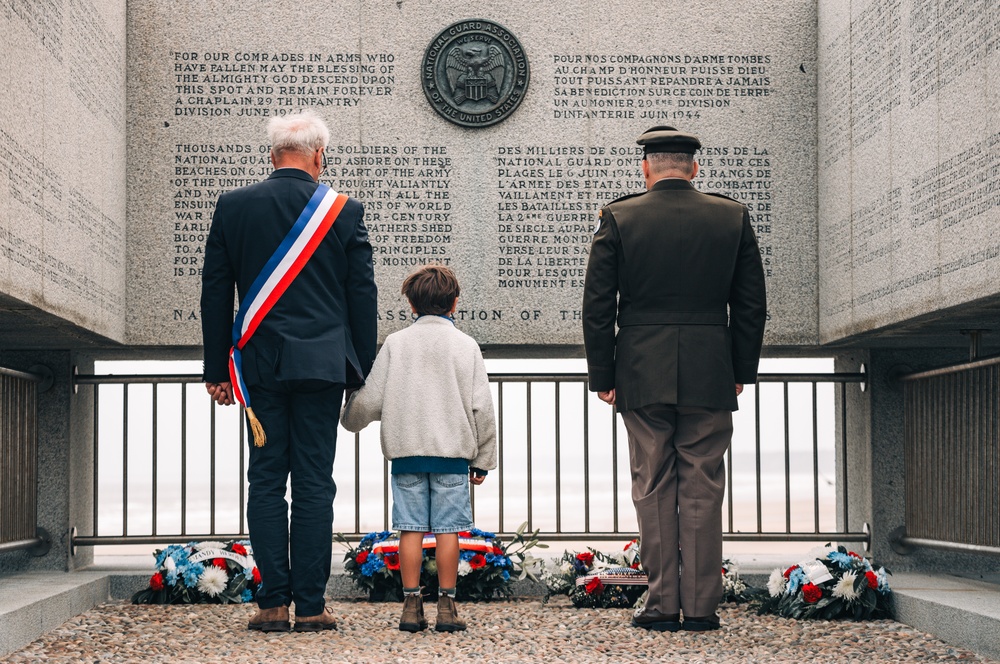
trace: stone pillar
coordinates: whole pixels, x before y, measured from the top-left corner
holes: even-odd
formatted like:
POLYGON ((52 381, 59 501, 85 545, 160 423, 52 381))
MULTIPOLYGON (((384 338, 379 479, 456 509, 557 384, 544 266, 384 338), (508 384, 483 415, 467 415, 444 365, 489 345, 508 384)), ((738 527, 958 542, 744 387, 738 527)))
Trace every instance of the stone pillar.
POLYGON ((1 351, 0 365, 27 372, 33 365, 44 365, 52 371, 54 381, 51 387, 38 395, 38 465, 37 524, 48 532, 52 541, 51 548, 45 556, 36 557, 25 550, 0 554, 0 576, 16 572, 45 570, 62 571, 77 569, 92 563, 92 549, 78 550, 74 557, 70 552, 70 528, 75 526, 82 532, 88 532, 92 525, 93 503, 93 399, 91 390, 74 391, 71 380, 74 365, 78 365, 82 373, 92 373, 92 362, 69 351, 1 351))

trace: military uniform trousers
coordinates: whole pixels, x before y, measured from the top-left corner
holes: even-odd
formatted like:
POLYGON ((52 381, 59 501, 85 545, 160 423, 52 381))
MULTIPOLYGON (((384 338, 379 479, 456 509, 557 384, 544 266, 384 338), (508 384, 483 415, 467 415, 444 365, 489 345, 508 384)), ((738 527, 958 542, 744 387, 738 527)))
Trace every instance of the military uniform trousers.
POLYGON ((249 435, 249 448, 247 517, 254 557, 262 578, 262 588, 257 597, 260 609, 295 604, 296 616, 314 616, 324 612, 324 596, 331 568, 333 505, 336 489, 332 474, 340 409, 345 386, 320 380, 278 380, 270 366, 272 362, 257 362, 257 376, 248 385, 253 409, 265 430, 267 441, 263 447, 255 447, 249 435), (291 520, 286 497, 289 474, 291 478, 291 520))
POLYGON ((713 615, 722 597, 721 563, 722 559, 722 504, 725 488, 725 456, 732 438, 732 411, 658 404, 653 404, 621 413, 628 432, 632 481, 632 497, 636 510, 641 540, 641 561, 649 576, 649 591, 646 607, 668 615, 683 611, 686 616, 702 617, 713 615))

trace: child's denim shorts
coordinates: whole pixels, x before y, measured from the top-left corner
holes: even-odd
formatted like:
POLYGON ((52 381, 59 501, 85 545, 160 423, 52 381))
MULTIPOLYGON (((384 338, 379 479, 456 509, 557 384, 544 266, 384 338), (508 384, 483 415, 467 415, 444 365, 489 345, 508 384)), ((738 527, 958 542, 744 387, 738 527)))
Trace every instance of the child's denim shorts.
POLYGON ((394 530, 442 533, 454 533, 474 528, 471 509, 468 474, 412 473, 392 474, 391 484, 393 498, 392 523, 394 530))

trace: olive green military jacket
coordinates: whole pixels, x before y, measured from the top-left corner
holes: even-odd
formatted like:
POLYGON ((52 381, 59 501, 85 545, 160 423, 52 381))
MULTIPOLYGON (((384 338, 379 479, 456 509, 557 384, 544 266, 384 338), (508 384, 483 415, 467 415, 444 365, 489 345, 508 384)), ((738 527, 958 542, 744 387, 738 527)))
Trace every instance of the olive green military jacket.
POLYGON ((766 316, 765 279, 759 251, 746 206, 729 198, 699 192, 690 182, 680 179, 667 179, 656 182, 647 192, 619 199, 604 207, 591 249, 583 298, 583 329, 591 391, 616 390, 617 410, 626 411, 655 403, 737 410, 735 384, 756 382, 766 316))

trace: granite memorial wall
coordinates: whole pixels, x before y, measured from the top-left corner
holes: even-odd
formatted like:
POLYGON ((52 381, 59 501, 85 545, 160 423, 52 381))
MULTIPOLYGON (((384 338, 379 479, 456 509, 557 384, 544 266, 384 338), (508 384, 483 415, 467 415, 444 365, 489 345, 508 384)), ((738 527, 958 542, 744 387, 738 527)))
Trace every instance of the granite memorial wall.
POLYGON ((125 4, 119 0, 3 0, 0 4, 0 90, 0 277, 3 308, 37 308, 114 342, 126 342, 125 319, 126 302, 125 159, 126 94, 125 85, 125 4))
POLYGON ((554 6, 529 2, 444 4, 373 0, 293 3, 155 0, 129 6, 128 123, 128 342, 137 346, 197 345, 200 341, 198 306, 202 252, 218 193, 260 180, 269 173, 266 119, 307 106, 323 114, 333 130, 324 182, 363 201, 375 254, 381 337, 405 325, 410 313, 398 285, 415 266, 434 261, 454 266, 464 286, 456 318, 483 346, 574 346, 580 344, 580 303, 588 252, 599 208, 616 197, 643 190, 636 136, 651 125, 668 124, 699 134, 704 142, 698 188, 731 196, 750 206, 771 291, 768 346, 814 345, 817 340, 816 7, 791 0, 724 4, 695 3, 654 12, 646 5, 570 2, 554 6))
POLYGON ((836 341, 896 324, 914 317, 997 295, 1000 290, 1000 53, 1000 7, 992 0, 877 0, 870 2, 823 0, 819 4, 819 193, 820 341, 836 341))
POLYGON ((5 301, 39 309, 110 341, 131 346, 196 346, 200 340, 197 302, 203 245, 219 192, 263 179, 270 170, 264 127, 268 117, 309 106, 324 114, 333 130, 325 182, 364 201, 375 253, 382 335, 404 326, 408 314, 397 284, 416 266, 434 260, 455 266, 464 285, 458 319, 484 346, 578 346, 580 293, 597 209, 618 196, 642 190, 635 136, 653 124, 672 124, 703 137, 699 188, 736 197, 750 206, 768 276, 770 321, 765 342, 772 349, 848 341, 934 311, 996 296, 1000 264, 1000 116, 995 99, 1000 73, 1000 11, 987 0, 940 2, 897 0, 688 4, 651 11, 647 6, 572 2, 555 7, 523 2, 431 6, 393 0, 356 3, 162 0, 127 5, 120 0, 0 1, 4 57, 0 136, 0 291, 5 301))

